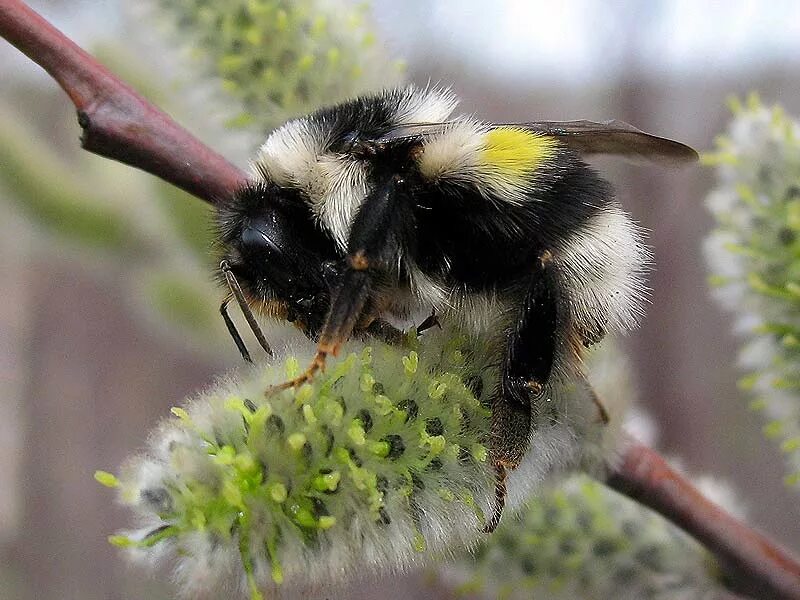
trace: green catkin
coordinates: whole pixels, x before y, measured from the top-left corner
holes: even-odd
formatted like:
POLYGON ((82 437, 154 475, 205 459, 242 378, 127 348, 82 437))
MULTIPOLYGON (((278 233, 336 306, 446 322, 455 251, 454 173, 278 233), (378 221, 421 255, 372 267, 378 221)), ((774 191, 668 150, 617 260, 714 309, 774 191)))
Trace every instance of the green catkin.
POLYGON ((703 161, 717 170, 717 184, 706 201, 718 224, 707 241, 706 248, 716 298, 737 316, 736 330, 745 338, 739 361, 747 371, 739 386, 752 399, 751 407, 764 415, 764 435, 778 442, 787 459, 787 484, 800 489, 800 404, 797 397, 800 390, 800 265, 800 124, 786 115, 780 107, 765 107, 754 94, 744 103, 738 100, 730 102, 735 116, 726 135, 718 139, 716 152, 705 156, 703 161))
POLYGON ((267 387, 297 373, 305 357, 253 369, 242 378, 226 380, 188 404, 172 409, 172 415, 151 438, 149 451, 129 462, 118 479, 101 471, 95 477, 105 485, 118 485, 121 500, 135 509, 146 524, 140 531, 113 537, 112 542, 151 562, 164 557, 176 562, 178 578, 189 591, 195 584, 236 590, 253 598, 284 581, 309 583, 334 581, 362 576, 365 565, 377 569, 399 569, 419 561, 417 556, 441 554, 452 543, 461 548, 477 539, 487 506, 473 500, 489 498, 493 481, 483 437, 488 429, 489 410, 461 383, 476 363, 466 348, 466 338, 442 333, 425 336, 424 344, 411 336, 405 349, 377 344, 334 361, 310 383, 265 399, 267 387))

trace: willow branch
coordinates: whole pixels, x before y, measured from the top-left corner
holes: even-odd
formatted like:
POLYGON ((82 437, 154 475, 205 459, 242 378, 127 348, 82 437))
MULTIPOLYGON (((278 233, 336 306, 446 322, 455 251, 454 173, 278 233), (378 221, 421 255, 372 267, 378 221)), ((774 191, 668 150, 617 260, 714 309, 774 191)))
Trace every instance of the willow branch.
POLYGON ((247 177, 245 173, 205 145, 161 111, 116 77, 97 61, 20 0, 0 0, 0 35, 48 72, 66 92, 77 109, 78 121, 82 129, 81 144, 84 149, 146 171, 212 204, 230 195, 247 177))
POLYGON ((675 470, 655 451, 631 439, 625 447, 619 461, 611 467, 606 483, 612 488, 661 514, 697 539, 715 556, 726 577, 727 586, 735 592, 762 599, 800 600, 800 559, 758 532, 739 521, 703 496, 684 476, 675 470))

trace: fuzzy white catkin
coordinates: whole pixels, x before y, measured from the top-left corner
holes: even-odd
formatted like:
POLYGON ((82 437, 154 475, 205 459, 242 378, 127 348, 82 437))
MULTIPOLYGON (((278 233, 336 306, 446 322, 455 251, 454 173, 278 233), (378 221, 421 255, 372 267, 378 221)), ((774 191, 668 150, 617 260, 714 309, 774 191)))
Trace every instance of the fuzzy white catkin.
MULTIPOLYGON (((325 597, 340 583, 433 562, 476 544, 494 493, 494 474, 484 445, 489 427, 488 399, 493 395, 498 375, 495 357, 484 355, 481 343, 447 327, 409 340, 406 347, 354 341, 309 385, 265 399, 264 390, 296 373, 310 356, 309 351, 287 351, 285 365, 260 366, 231 375, 180 408, 152 434, 147 449, 124 466, 119 481, 107 473, 97 474, 102 483, 120 486, 120 499, 137 513, 138 527, 111 541, 128 548, 135 559, 155 567, 171 566, 181 589, 190 597, 271 597, 275 595, 325 597)), ((509 480, 510 509, 548 478, 596 460, 602 434, 595 407, 578 386, 561 386, 547 392, 525 461, 509 480)))
POLYGON ((754 95, 745 105, 733 100, 734 117, 726 136, 719 139, 717 152, 704 158, 706 162, 716 167, 717 182, 706 203, 718 224, 707 240, 705 248, 717 299, 736 316, 734 331, 745 340, 739 355, 740 366, 748 373, 739 384, 753 399, 753 406, 766 416, 765 434, 780 441, 787 460, 787 483, 800 490, 800 328, 800 175, 800 124, 785 115, 781 109, 764 107, 754 95))

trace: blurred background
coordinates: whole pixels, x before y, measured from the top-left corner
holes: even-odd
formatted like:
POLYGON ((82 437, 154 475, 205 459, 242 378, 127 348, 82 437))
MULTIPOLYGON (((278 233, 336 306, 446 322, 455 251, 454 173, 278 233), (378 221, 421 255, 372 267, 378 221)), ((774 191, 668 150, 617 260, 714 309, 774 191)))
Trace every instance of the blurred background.
MULTIPOLYGON (((223 293, 213 285, 207 207, 146 175, 79 151, 73 107, 52 80, 5 42, 0 42, 0 390, 0 597, 12 599, 71 598, 171 598, 169 586, 129 568, 105 539, 129 518, 91 478, 96 469, 116 470, 169 408, 238 362, 237 353, 215 313, 223 293)), ((707 151, 730 119, 725 98, 758 90, 765 103, 779 102, 790 113, 800 115, 800 5, 795 0, 764 2, 620 1, 395 2, 372 0, 367 11, 332 1, 295 3, 332 14, 356 14, 361 45, 318 35, 314 47, 354 76, 348 89, 310 69, 308 77, 319 89, 278 71, 257 73, 263 82, 285 85, 280 97, 226 76, 224 59, 214 59, 223 73, 220 87, 198 55, 218 41, 187 38, 175 3, 153 1, 136 10, 114 1, 31 1, 32 6, 216 149, 244 167, 268 128, 321 102, 400 80, 451 85, 462 99, 461 110, 495 122, 616 118, 707 151), (253 117, 250 105, 270 107, 253 117)), ((784 484, 781 454, 761 433, 763 423, 737 389, 736 348, 730 317, 711 301, 701 244, 713 225, 703 204, 714 173, 699 166, 675 170, 605 161, 596 163, 613 182, 624 205, 647 230, 656 258, 651 305, 642 328, 626 340, 642 405, 658 427, 658 448, 696 472, 711 473, 731 485, 753 524, 800 551, 800 502, 784 484)), ((442 596, 414 573, 381 590, 382 598, 442 596)), ((274 340, 289 335, 281 325, 267 330, 274 340)), ((354 590, 353 597, 372 597, 373 586, 354 590)), ((275 36, 285 52, 296 42, 275 36)))

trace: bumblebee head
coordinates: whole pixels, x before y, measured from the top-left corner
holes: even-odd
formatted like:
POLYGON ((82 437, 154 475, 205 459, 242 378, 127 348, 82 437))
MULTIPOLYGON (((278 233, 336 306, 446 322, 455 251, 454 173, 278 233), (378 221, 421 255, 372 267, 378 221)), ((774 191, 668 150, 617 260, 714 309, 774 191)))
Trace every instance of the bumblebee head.
POLYGON ((294 322, 311 337, 315 337, 324 322, 330 304, 331 286, 338 282, 351 225, 363 201, 374 187, 376 178, 401 167, 402 156, 408 153, 401 144, 381 144, 381 136, 405 124, 443 120, 455 109, 456 97, 446 89, 409 87, 357 98, 292 120, 270 133, 253 162, 255 180, 241 189, 218 210, 220 257, 226 264, 227 277, 233 275, 254 310, 294 322))
POLYGON ((306 204, 299 200, 297 190, 283 187, 271 182, 261 181, 247 184, 219 209, 217 217, 222 260, 238 282, 251 307, 256 311, 293 322, 311 337, 315 337, 325 318, 330 301, 330 288, 338 273, 340 259, 332 240, 316 223, 306 204))

